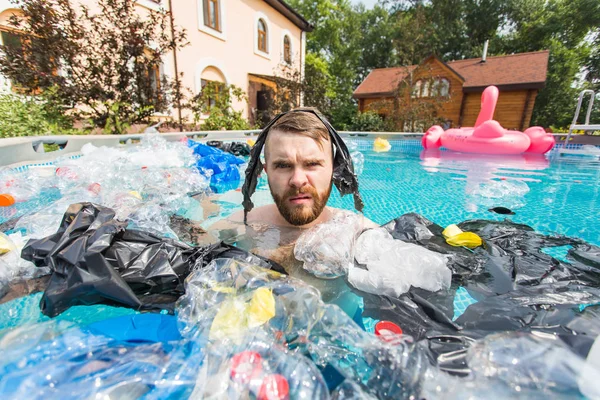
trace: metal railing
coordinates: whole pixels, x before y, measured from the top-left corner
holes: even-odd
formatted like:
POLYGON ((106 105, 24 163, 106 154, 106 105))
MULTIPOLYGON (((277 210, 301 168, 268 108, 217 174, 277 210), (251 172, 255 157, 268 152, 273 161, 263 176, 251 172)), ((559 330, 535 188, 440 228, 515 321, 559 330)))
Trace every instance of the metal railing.
POLYGON ((567 152, 566 146, 571 139, 572 133, 575 130, 592 131, 596 130, 600 130, 600 125, 596 124, 590 124, 590 118, 593 108, 595 97, 595 92, 592 90, 583 90, 579 95, 576 109, 572 123, 569 128, 569 131, 564 143, 563 149, 561 149, 561 152, 567 152), (590 98, 587 110, 584 124, 576 124, 579 117, 583 100, 585 98, 586 94, 590 94, 590 98))

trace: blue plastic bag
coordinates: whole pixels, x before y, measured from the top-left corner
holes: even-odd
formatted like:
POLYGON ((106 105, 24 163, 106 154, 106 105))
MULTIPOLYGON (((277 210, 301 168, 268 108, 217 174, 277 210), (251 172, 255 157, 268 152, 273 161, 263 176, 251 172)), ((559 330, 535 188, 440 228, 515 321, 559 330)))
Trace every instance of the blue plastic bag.
POLYGON ((198 156, 198 160, 195 166, 201 171, 212 171, 210 186, 215 193, 220 193, 237 188, 240 183, 240 177, 239 166, 245 162, 244 160, 234 156, 219 149, 190 140, 188 140, 188 145, 193 149, 194 154, 198 156))

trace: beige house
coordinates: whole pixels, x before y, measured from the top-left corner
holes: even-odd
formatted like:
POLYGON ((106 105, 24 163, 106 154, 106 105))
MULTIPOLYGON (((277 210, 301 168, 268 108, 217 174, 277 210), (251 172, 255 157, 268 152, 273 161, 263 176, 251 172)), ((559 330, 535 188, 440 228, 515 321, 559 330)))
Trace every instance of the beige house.
MULTIPOLYGON (((250 122, 254 122, 257 112, 266 107, 267 89, 275 84, 269 78, 283 65, 299 68, 303 72, 306 48, 306 33, 312 30, 311 25, 300 15, 282 0, 137 0, 141 13, 162 9, 171 10, 175 24, 187 30, 187 38, 190 44, 174 54, 170 54, 165 57, 160 73, 170 77, 183 73, 183 85, 198 94, 207 80, 236 85, 248 94, 248 102, 233 103, 236 110, 243 110, 250 122)), ((3 41, 10 40, 10 30, 6 28, 6 23, 11 14, 18 12, 9 0, 0 0, 0 37, 3 41)), ((10 90, 10 83, 1 78, 0 85, 6 90, 10 90)), ((96 0, 77 0, 93 8, 96 0)), ((176 117, 177 110, 172 110, 171 116, 176 117)))

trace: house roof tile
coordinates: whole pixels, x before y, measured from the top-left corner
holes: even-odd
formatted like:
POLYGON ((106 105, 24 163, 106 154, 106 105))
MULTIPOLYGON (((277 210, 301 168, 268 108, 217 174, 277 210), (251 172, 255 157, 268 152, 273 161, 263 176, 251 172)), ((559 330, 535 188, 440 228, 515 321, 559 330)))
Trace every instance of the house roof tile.
MULTIPOLYGON (((530 86, 539 88, 543 87, 546 80, 549 50, 501 56, 487 57, 486 62, 481 62, 481 58, 451 61, 446 64, 466 80, 463 85, 464 90, 476 90, 491 85, 521 87, 525 88, 530 86)), ((374 69, 357 88, 354 92, 354 97, 367 97, 379 94, 386 95, 391 95, 400 81, 405 78, 408 73, 418 67, 413 65, 408 67, 399 67, 374 69)))

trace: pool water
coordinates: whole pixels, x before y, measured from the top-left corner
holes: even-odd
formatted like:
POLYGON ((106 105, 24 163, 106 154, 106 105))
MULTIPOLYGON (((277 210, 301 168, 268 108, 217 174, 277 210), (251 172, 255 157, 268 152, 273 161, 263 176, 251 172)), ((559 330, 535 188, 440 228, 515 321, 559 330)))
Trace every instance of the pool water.
MULTIPOLYGON (((417 140, 391 140, 392 147, 389 152, 377 153, 372 150, 372 140, 351 140, 364 155, 364 169, 359 178, 360 191, 365 204, 364 215, 378 224, 383 224, 405 213, 417 212, 443 227, 469 219, 501 220, 508 218, 515 222, 529 225, 541 233, 550 234, 560 234, 580 238, 600 246, 600 230, 596 216, 600 211, 600 160, 591 158, 559 156, 554 153, 543 155, 496 156, 463 154, 446 151, 424 151, 417 140), (516 215, 501 215, 487 210, 495 207, 507 207, 516 215)), ((212 202, 220 209, 202 224, 207 226, 241 208, 242 196, 238 189, 218 196, 212 202)), ((256 206, 272 202, 264 175, 260 181, 253 199, 256 206)), ((352 196, 341 197, 334 188, 328 206, 353 210, 352 196)), ((188 216, 198 220, 197 210, 186 210, 188 216)))
MULTIPOLYGON (((558 157, 555 153, 546 155, 493 156, 469 155, 443 151, 425 152, 417 140, 392 140, 390 152, 377 153, 372 150, 373 141, 365 139, 348 139, 349 145, 364 154, 364 168, 359 177, 360 189, 365 205, 364 214, 378 224, 383 224, 405 213, 416 212, 443 226, 475 218, 501 220, 508 217, 515 222, 526 224, 545 234, 560 234, 579 238, 600 246, 600 230, 597 225, 597 216, 600 209, 600 161, 596 158, 558 157), (514 210, 515 215, 505 216, 487 210, 501 206, 514 210)), ((187 202, 187 207, 178 211, 181 215, 200 222, 205 227, 241 209, 242 195, 239 189, 211 196, 207 202, 187 202)), ((40 314, 38 305, 41 294, 34 294, 0 305, 4 318, 0 318, 0 331, 28 322, 40 322, 48 319, 40 314)), ((86 325, 94 321, 135 312, 131 310, 98 305, 93 307, 75 307, 60 317, 79 325, 86 325)), ((58 191, 47 191, 37 198, 0 211, 0 224, 7 220, 32 213, 60 198, 58 191)), ((252 201, 258 206, 272 202, 264 174, 260 180, 252 201)), ((335 188, 328 204, 333 207, 353 210, 352 196, 341 197, 335 188)), ((476 301, 459 289, 455 303, 456 316, 460 315, 468 305, 476 301)), ((552 256, 563 259, 569 248, 556 248, 548 251, 552 256)))

